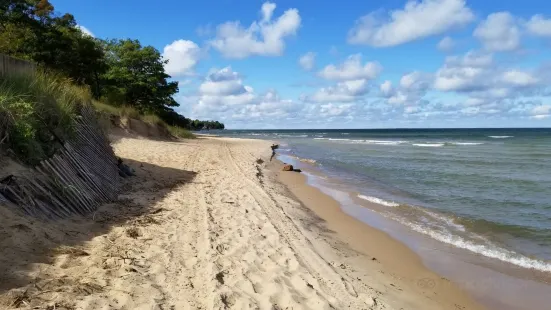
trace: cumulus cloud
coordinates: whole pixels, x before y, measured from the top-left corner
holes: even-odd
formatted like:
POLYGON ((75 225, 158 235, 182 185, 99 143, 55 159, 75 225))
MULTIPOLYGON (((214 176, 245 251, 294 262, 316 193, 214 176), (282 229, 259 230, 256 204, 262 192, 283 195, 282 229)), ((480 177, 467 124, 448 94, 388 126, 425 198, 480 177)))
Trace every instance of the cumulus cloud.
POLYGON ((530 74, 530 73, 525 72, 514 69, 503 72, 502 79, 505 83, 511 85, 524 87, 522 86, 529 86, 534 85, 538 83, 538 79, 530 74))
POLYGON ((526 23, 526 27, 529 32, 534 35, 544 37, 551 38, 551 18, 546 18, 542 15, 538 14, 539 15, 535 15, 526 23))
POLYGON ((470 9, 466 5, 465 0, 425 0, 421 1, 409 0, 403 9, 389 12, 374 11, 357 20, 355 26, 348 32, 348 42, 352 44, 363 44, 378 47, 385 47, 398 45, 419 39, 439 34, 468 24, 474 20, 474 15, 470 9))
POLYGON ((244 85, 237 72, 234 72, 231 67, 227 67, 209 74, 199 87, 200 98, 198 108, 201 109, 211 109, 217 106, 231 106, 251 103, 255 98, 252 87, 244 85))
POLYGON ((354 80, 346 81, 338 83, 334 86, 322 88, 317 91, 313 94, 308 96, 303 96, 301 99, 306 102, 324 103, 331 102, 349 102, 358 101, 361 96, 365 95, 368 91, 368 81, 365 79, 360 79, 358 80, 354 80))
POLYGON ((216 37, 209 42, 210 45, 221 53, 224 57, 231 58, 244 58, 255 55, 268 56, 279 56, 283 54, 285 47, 285 38, 294 35, 300 27, 301 22, 301 18, 297 9, 287 9, 281 16, 275 20, 272 19, 276 4, 267 2, 262 5, 261 12, 261 20, 253 22, 248 28, 243 27, 239 21, 227 22, 218 26, 216 30, 216 37))
POLYGON ((547 71, 545 67, 529 70, 521 69, 495 61, 492 55, 486 52, 479 52, 471 51, 462 56, 451 56, 446 59, 443 66, 435 73, 434 80, 432 84, 433 89, 442 92, 447 92, 459 96, 464 99, 459 102, 456 111, 461 114, 470 116, 477 115, 490 115, 497 117, 520 117, 529 116, 533 118, 542 118, 548 114, 544 108, 534 108, 541 105, 538 98, 546 97, 549 89, 545 86, 549 84, 550 76, 545 74, 547 71))
POLYGON ((415 71, 403 75, 400 79, 397 87, 393 87, 391 81, 386 81, 380 85, 381 96, 385 98, 387 103, 393 105, 416 105, 423 97, 429 88, 430 88, 432 75, 415 71))
POLYGON ((383 97, 391 97, 394 92, 393 85, 392 87, 392 82, 388 80, 387 80, 380 85, 380 90, 383 97))
POLYGON ((483 95, 486 97, 497 98, 504 98, 510 96, 515 92, 526 91, 536 87, 540 87, 540 80, 533 72, 525 71, 513 68, 504 68, 495 63, 491 54, 470 51, 462 57, 453 56, 447 58, 444 65, 435 73, 434 88, 441 91, 451 91, 483 95))
POLYGON ((344 81, 348 80, 373 79, 377 77, 382 70, 382 66, 375 62, 367 62, 362 64, 362 54, 355 54, 350 56, 342 63, 337 65, 331 64, 326 66, 319 72, 319 76, 325 79, 332 80, 340 80, 344 81))
POLYGON ((440 51, 447 52, 451 51, 454 48, 455 44, 454 40, 448 36, 446 36, 438 43, 437 47, 440 51))
POLYGON ((341 116, 346 113, 350 111, 353 106, 352 104, 337 104, 330 103, 326 104, 320 105, 319 114, 322 117, 330 117, 341 116))
POLYGON ((95 36, 89 29, 84 26, 80 25, 76 25, 77 28, 85 34, 91 37, 95 37, 95 36))
POLYGON ((238 95, 242 94, 247 93, 246 85, 244 86, 237 72, 232 71, 231 67, 226 67, 207 76, 206 80, 199 86, 199 92, 204 95, 215 95, 219 96, 238 95))
POLYGON ((199 62, 201 55, 201 51, 198 45, 192 41, 179 39, 165 46, 162 55, 164 59, 168 60, 168 62, 165 66, 165 69, 168 74, 172 76, 177 76, 190 74, 195 66, 199 62))
POLYGON ((483 86, 491 78, 489 69, 493 64, 493 58, 491 54, 482 53, 470 51, 464 57, 452 56, 446 58, 444 66, 439 69, 435 75, 434 88, 441 91, 464 91, 473 90, 483 86))
POLYGON ((216 119, 224 122, 231 127, 237 127, 241 128, 248 127, 263 127, 269 123, 276 124, 279 120, 290 119, 303 107, 291 100, 281 99, 276 90, 269 90, 262 94, 257 94, 251 86, 245 85, 241 75, 230 67, 213 70, 205 77, 204 81, 200 84, 196 95, 184 96, 178 97, 178 101, 192 107, 188 113, 192 118, 209 119, 216 119))
POLYGON ((309 71, 313 70, 313 69, 315 65, 315 60, 316 54, 312 52, 308 52, 299 58, 299 64, 304 70, 309 71))
POLYGON ((491 14, 483 21, 482 21, 474 31, 473 35, 479 40, 487 50, 494 51, 509 51, 518 49, 520 45, 520 31, 517 25, 517 22, 513 16, 508 12, 500 12, 491 14))
POLYGON ((540 105, 532 108, 531 113, 531 118, 536 119, 542 119, 549 118, 551 115, 551 105, 540 105))

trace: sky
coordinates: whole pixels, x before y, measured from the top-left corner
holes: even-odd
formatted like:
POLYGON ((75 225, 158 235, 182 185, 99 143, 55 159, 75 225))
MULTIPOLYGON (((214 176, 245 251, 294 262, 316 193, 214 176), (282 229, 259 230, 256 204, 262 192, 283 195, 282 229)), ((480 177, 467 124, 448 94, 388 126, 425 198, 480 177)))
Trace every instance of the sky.
POLYGON ((74 14, 80 28, 98 38, 132 38, 157 48, 168 61, 164 69, 179 83, 180 91, 175 97, 180 106, 175 110, 189 118, 220 120, 230 129, 360 128, 524 127, 551 127, 551 2, 544 0, 467 1, 463 0, 405 0, 277 1, 272 2, 233 0, 176 1, 112 0, 81 1, 52 0, 57 12, 74 14))

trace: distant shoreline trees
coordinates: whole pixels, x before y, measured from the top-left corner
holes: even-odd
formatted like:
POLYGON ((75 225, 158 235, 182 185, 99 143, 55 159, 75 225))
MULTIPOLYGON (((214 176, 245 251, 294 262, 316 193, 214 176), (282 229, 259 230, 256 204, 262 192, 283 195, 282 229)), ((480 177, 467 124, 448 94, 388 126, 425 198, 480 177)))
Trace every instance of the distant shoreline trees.
POLYGON ((164 66, 167 62, 158 50, 151 46, 143 46, 138 40, 128 39, 120 39, 104 40, 95 38, 81 31, 73 15, 67 13, 62 15, 55 12, 52 4, 47 0, 9 0, 0 2, 0 53, 15 57, 32 61, 43 67, 60 73, 72 79, 77 84, 88 85, 95 99, 114 106, 132 106, 142 113, 155 113, 168 124, 192 130, 211 129, 224 129, 224 125, 216 121, 207 121, 191 120, 173 110, 180 105, 172 98, 178 91, 178 82, 170 80, 171 76, 165 72, 164 66))

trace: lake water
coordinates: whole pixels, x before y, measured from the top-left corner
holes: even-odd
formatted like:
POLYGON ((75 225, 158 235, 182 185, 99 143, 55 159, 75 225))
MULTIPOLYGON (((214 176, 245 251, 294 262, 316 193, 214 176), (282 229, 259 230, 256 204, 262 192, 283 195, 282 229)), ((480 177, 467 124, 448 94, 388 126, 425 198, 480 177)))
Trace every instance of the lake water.
POLYGON ((314 166, 328 176, 337 179, 359 198, 375 203, 381 207, 375 211, 424 235, 444 243, 520 267, 545 272, 551 272, 551 129, 399 129, 393 130, 225 130, 218 135, 277 140, 282 144, 278 153, 314 166))

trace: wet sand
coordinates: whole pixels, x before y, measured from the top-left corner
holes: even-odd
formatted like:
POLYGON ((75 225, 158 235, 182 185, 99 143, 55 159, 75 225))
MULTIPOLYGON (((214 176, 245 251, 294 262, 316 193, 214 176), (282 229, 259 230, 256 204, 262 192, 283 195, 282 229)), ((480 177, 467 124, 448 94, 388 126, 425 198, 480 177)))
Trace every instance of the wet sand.
MULTIPOLYGON (((451 281, 430 282, 433 287, 449 286, 461 289, 474 299, 487 308, 503 310, 546 309, 548 305, 547 298, 551 293, 551 278, 549 274, 521 268, 466 251, 438 241, 416 232, 405 226, 380 214, 390 208, 357 197, 358 193, 348 191, 346 187, 337 180, 328 177, 309 161, 282 154, 279 158, 300 168, 305 172, 301 176, 281 174, 280 179, 298 196, 302 196, 302 201, 310 201, 309 207, 335 227, 335 231, 357 248, 373 255, 390 256, 389 265, 396 271, 400 270, 411 284, 422 275, 421 270, 429 269, 451 281), (404 257, 408 251, 415 258, 408 257, 408 264, 404 266, 396 256, 404 257), (334 200, 329 211, 325 207, 327 199, 334 200), (401 252, 395 251, 404 246, 408 249, 401 252), (311 193, 306 196, 303 191, 311 193)), ((423 286, 423 281, 414 284, 423 286)))

